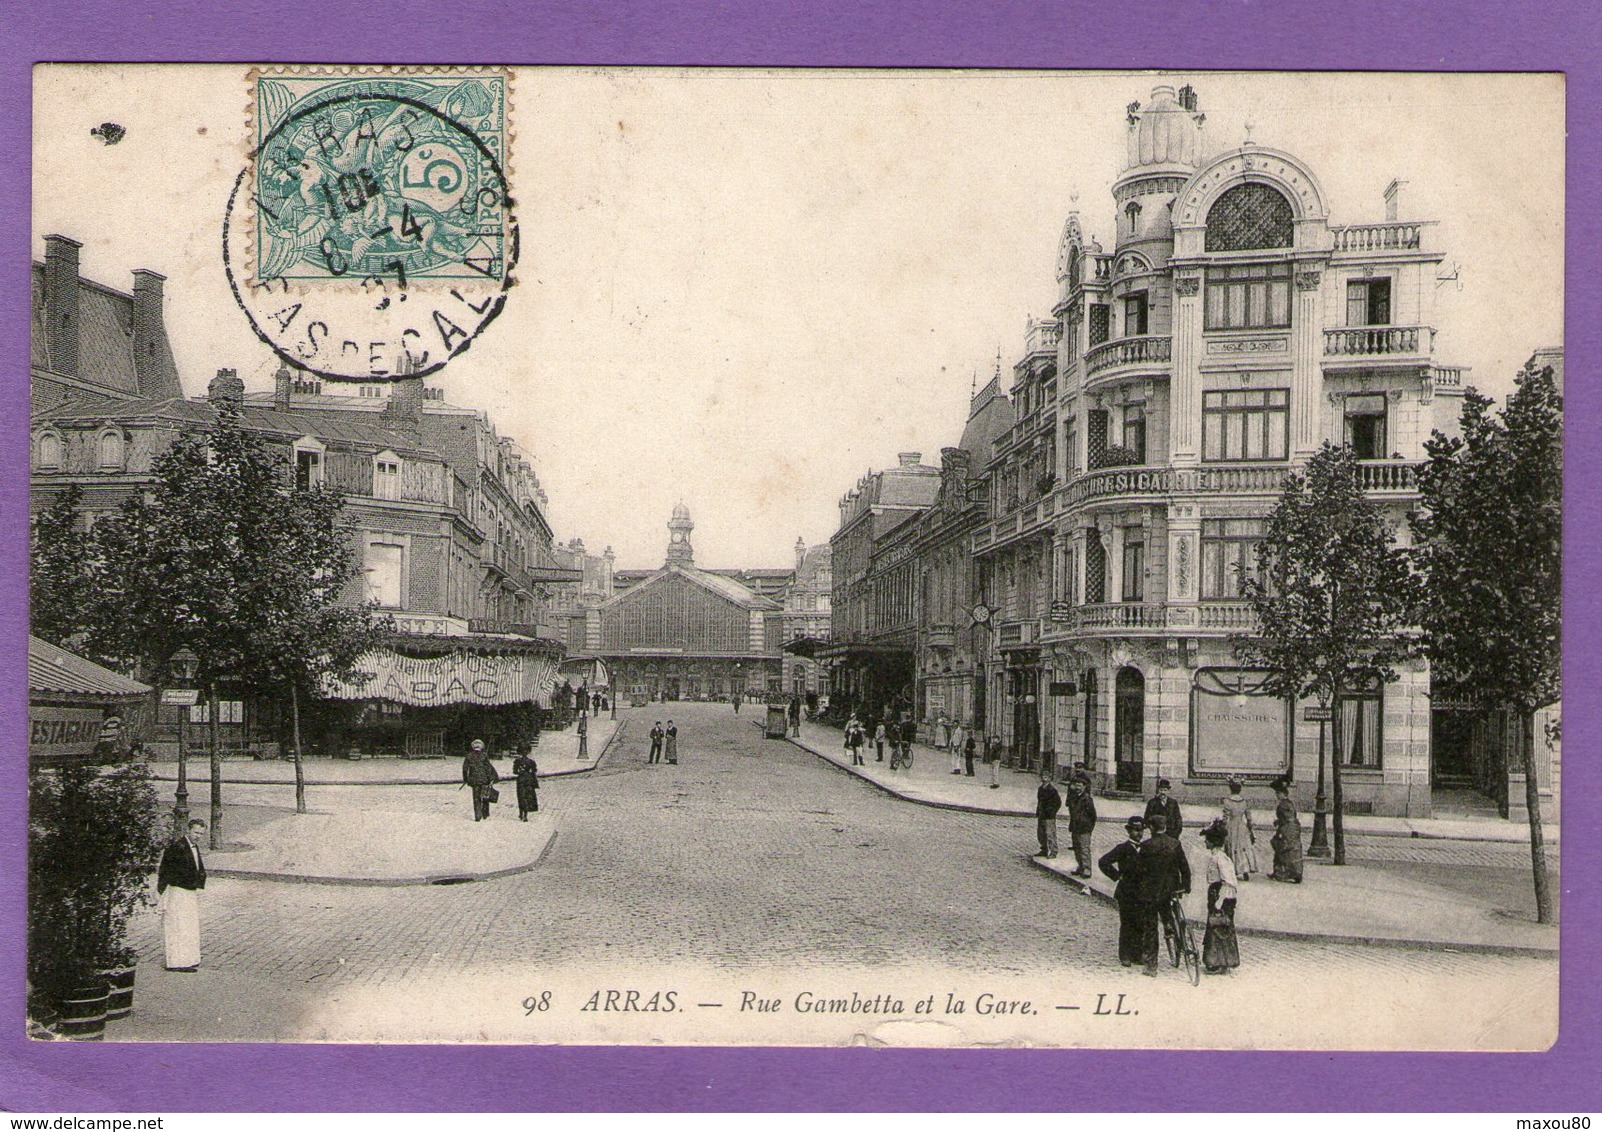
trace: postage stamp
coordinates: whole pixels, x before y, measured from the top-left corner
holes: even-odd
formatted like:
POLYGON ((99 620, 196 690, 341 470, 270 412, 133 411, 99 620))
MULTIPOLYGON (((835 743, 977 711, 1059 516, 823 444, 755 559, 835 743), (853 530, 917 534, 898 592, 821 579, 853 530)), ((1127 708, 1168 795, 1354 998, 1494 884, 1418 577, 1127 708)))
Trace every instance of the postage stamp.
POLYGON ((250 72, 250 155, 229 199, 224 238, 225 265, 236 299, 257 335, 291 365, 327 380, 369 381, 434 372, 462 350, 496 317, 513 279, 518 237, 508 176, 508 74, 500 71, 387 68, 279 68, 250 72))

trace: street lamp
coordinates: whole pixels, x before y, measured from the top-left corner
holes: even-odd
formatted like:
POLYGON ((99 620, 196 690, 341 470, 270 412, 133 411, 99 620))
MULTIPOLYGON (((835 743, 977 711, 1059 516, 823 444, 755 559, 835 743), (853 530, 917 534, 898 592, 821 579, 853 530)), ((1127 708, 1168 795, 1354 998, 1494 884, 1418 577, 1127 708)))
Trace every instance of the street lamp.
MULTIPOLYGON (((182 703, 180 707, 178 738, 178 784, 175 794, 174 819, 177 829, 186 830, 189 817, 186 756, 187 736, 187 724, 190 712, 189 703, 182 703)), ((190 649, 184 648, 174 654, 171 661, 175 678, 186 687, 193 684, 198 665, 198 657, 190 649)))

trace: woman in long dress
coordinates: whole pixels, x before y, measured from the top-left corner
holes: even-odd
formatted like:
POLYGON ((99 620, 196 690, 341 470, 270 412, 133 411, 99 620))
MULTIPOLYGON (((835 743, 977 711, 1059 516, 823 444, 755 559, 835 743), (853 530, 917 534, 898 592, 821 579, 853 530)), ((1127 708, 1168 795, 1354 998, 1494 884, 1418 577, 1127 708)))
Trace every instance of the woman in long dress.
POLYGON ((670 718, 665 733, 665 757, 668 764, 677 764, 677 746, 678 730, 675 723, 670 718))
POLYGON ((1203 839, 1208 851, 1207 870, 1207 922, 1201 956, 1207 974, 1224 974, 1238 966, 1240 961, 1234 919, 1238 893, 1235 865, 1224 847, 1228 836, 1224 821, 1219 820, 1203 830, 1203 839))
POLYGON ((516 781, 516 791, 520 820, 527 822, 528 813, 538 811, 538 773, 537 764, 533 756, 535 746, 534 742, 528 742, 514 760, 512 766, 512 771, 516 781))
POLYGON ((1226 847, 1240 882, 1248 881, 1253 872, 1259 871, 1255 856, 1255 833, 1252 826, 1250 811, 1242 795, 1242 782, 1232 779, 1228 783, 1230 794, 1222 804, 1223 819, 1226 835, 1226 847))
POLYGON ((1277 799, 1275 818, 1275 832, 1271 841, 1274 853, 1274 866, 1269 878, 1290 883, 1302 883, 1304 863, 1300 824, 1296 809, 1289 796, 1289 783, 1284 779, 1279 779, 1273 785, 1277 799))

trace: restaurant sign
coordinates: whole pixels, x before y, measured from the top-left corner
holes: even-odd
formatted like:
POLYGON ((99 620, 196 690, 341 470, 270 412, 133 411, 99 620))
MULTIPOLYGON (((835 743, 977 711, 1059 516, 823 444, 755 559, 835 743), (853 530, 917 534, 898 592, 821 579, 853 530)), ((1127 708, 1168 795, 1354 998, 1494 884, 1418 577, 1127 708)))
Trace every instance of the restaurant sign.
POLYGON ((325 680, 325 693, 332 699, 383 699, 419 707, 459 704, 502 705, 529 701, 548 708, 557 666, 550 658, 540 656, 500 655, 460 652, 429 658, 406 657, 391 650, 376 650, 365 655, 355 666, 355 674, 348 680, 325 680))
POLYGON ((34 704, 29 709, 29 755, 36 760, 85 756, 92 752, 100 735, 106 717, 100 709, 65 707, 34 704))

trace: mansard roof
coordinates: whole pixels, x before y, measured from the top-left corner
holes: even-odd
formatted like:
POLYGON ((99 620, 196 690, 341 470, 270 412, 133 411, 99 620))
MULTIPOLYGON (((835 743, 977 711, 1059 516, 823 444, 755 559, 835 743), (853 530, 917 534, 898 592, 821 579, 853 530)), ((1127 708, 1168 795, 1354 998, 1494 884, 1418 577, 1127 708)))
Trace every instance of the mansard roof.
POLYGON ((737 581, 709 571, 676 565, 668 565, 654 572, 648 577, 601 605, 602 609, 629 601, 670 576, 680 576, 706 589, 726 601, 752 611, 779 611, 783 608, 777 603, 758 594, 737 581))

